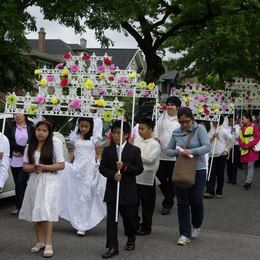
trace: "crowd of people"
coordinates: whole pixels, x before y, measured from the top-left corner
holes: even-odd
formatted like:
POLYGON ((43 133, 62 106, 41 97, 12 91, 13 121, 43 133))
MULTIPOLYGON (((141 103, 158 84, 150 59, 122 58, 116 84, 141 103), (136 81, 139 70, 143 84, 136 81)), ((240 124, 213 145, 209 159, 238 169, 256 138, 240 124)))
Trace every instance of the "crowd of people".
POLYGON ((8 176, 8 170, 10 165, 15 184, 16 208, 10 213, 24 220, 34 223, 36 242, 30 253, 36 253, 42 250, 45 258, 53 256, 52 239, 53 223, 62 218, 68 220, 79 236, 84 236, 86 231, 96 226, 106 217, 107 227, 106 251, 101 258, 110 258, 118 254, 118 223, 115 218, 117 206, 117 187, 120 182, 118 209, 123 221, 124 231, 127 238, 125 250, 134 250, 136 237, 152 234, 152 222, 156 199, 156 185, 158 184, 163 196, 161 215, 169 215, 174 204, 174 200, 176 196, 180 237, 177 241, 177 245, 186 245, 194 238, 198 238, 204 215, 203 199, 222 198, 225 175, 225 168, 227 164, 227 179, 230 184, 237 185, 237 169, 242 166, 245 173, 244 189, 249 190, 253 181, 254 165, 259 156, 259 151, 256 147, 260 138, 259 125, 252 122, 250 114, 244 110, 240 126, 233 115, 226 118, 221 116, 219 122, 196 121, 190 108, 181 106, 181 100, 176 97, 168 97, 166 104, 166 110, 156 123, 149 118, 143 118, 134 129, 134 137, 127 119, 123 122, 123 130, 121 134, 121 121, 116 121, 112 124, 108 137, 109 141, 100 154, 102 135, 102 122, 100 118, 79 118, 76 127, 70 137, 74 145, 74 151, 70 163, 65 159, 62 142, 53 135, 53 123, 47 120, 42 120, 33 127, 22 113, 15 114, 13 123, 5 134, 0 135, 1 146, 0 157, 0 192, 8 176), (196 157, 195 183, 189 188, 183 188, 173 183, 172 178, 175 165, 180 155, 187 158, 196 157), (153 135, 156 126, 157 134, 153 135))

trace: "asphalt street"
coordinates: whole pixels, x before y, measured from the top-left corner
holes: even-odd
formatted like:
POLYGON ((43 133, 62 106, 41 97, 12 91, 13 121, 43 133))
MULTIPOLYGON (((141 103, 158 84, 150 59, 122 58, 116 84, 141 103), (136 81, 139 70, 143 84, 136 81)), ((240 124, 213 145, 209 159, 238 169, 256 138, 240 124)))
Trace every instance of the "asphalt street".
MULTIPOLYGON (((157 202, 154 215, 153 230, 151 235, 143 237, 137 237, 135 250, 131 252, 124 251, 126 239, 123 234, 122 222, 119 218, 119 238, 120 250, 119 255, 112 259, 132 259, 136 260, 155 259, 237 259, 260 259, 260 168, 256 168, 254 181, 250 190, 246 191, 243 188, 243 174, 241 170, 239 172, 238 185, 225 184, 223 198, 219 199, 215 198, 210 200, 205 200, 205 219, 201 231, 200 237, 194 240, 188 245, 184 247, 175 244, 179 236, 178 230, 177 209, 175 204, 170 215, 164 217, 160 213, 162 196, 158 188, 157 193, 157 202)), ((54 226, 53 241, 54 255, 52 259, 101 259, 101 254, 105 251, 106 229, 105 220, 93 229, 87 232, 85 237, 77 237, 76 232, 67 221, 61 220, 54 226)), ((14 198, 0 200, 0 259, 43 259, 42 252, 35 255, 30 254, 30 249, 33 245, 35 241, 33 226, 32 224, 18 219, 14 216, 10 216, 10 212, 13 208, 14 198)))

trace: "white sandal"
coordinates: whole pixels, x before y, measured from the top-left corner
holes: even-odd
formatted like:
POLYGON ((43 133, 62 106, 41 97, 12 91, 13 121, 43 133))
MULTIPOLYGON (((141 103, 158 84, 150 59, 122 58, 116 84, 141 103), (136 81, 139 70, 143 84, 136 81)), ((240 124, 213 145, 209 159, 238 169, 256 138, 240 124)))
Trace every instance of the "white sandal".
POLYGON ((44 248, 44 243, 38 242, 31 248, 30 252, 33 253, 37 253, 42 249, 44 248))
POLYGON ((53 256, 53 252, 52 245, 45 245, 45 247, 43 255, 44 257, 48 258, 53 256))

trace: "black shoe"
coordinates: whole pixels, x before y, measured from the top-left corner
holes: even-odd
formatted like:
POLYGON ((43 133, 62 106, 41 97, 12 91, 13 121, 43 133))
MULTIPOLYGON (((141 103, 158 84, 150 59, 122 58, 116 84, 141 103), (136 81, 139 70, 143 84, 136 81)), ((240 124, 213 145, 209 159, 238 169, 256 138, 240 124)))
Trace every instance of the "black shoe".
POLYGON ((145 230, 141 230, 137 232, 137 235, 143 236, 151 234, 151 231, 145 230))
POLYGON ((244 186, 245 189, 247 189, 251 187, 251 183, 245 183, 244 186))
POLYGON ((236 181, 232 181, 232 185, 236 185, 238 183, 236 181))
POLYGON ((128 238, 127 242, 126 243, 125 250, 130 251, 134 250, 135 246, 135 238, 128 238))
POLYGON ((101 258, 107 259, 105 258, 110 258, 116 255, 118 255, 119 251, 117 250, 119 249, 111 248, 101 256, 103 257, 101 258))
POLYGON ((161 214, 164 215, 169 215, 171 210, 168 208, 164 208, 161 210, 161 214))

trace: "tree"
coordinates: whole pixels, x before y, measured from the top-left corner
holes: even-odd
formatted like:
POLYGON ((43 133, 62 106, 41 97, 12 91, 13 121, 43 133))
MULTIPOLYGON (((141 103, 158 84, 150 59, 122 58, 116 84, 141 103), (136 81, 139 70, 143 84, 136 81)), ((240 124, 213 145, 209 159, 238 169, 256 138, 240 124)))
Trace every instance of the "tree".
POLYGON ((33 65, 22 53, 29 50, 27 40, 24 34, 25 29, 36 30, 34 19, 24 10, 34 2, 30 1, 2 0, 0 3, 0 22, 1 20, 0 32, 0 91, 5 93, 14 89, 18 90, 27 90, 32 87, 33 71, 33 65))
POLYGON ((82 32, 87 28, 95 30, 96 37, 105 46, 112 44, 111 39, 105 36, 105 30, 109 29, 121 31, 134 37, 140 49, 143 51, 147 65, 147 72, 144 80, 149 82, 158 80, 160 76, 165 71, 160 53, 163 50, 164 44, 170 38, 176 37, 185 31, 203 27, 217 17, 221 17, 226 15, 256 8, 256 0, 220 0, 216 1, 210 0, 199 0, 195 1, 191 0, 103 0, 80 0, 76 1, 66 0, 53 0, 49 1, 43 0, 39 0, 36 4, 42 8, 46 18, 50 20, 57 20, 61 23, 68 26, 73 26, 77 32, 82 32))
POLYGON ((260 79, 259 60, 260 62, 260 49, 259 45, 260 39, 260 28, 259 11, 249 13, 245 12, 237 13, 229 16, 219 17, 207 23, 204 27, 193 30, 188 30, 167 42, 167 46, 170 46, 170 51, 174 53, 183 52, 182 57, 173 59, 166 62, 166 66, 171 69, 175 69, 183 71, 183 76, 187 78, 196 76, 201 83, 205 84, 207 83, 214 87, 221 87, 225 81, 234 76, 249 77, 260 79))

